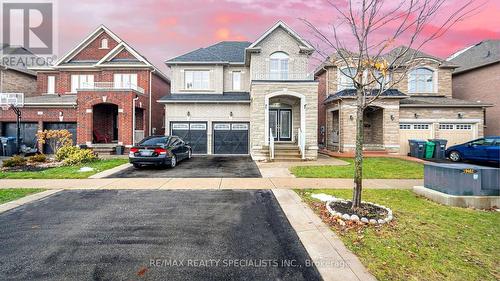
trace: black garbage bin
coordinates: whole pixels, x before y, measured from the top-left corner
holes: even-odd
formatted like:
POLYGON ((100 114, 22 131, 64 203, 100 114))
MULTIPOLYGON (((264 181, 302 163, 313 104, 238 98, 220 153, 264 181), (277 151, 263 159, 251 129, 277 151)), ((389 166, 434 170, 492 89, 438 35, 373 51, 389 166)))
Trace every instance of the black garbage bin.
POLYGON ((115 152, 116 150, 116 155, 123 155, 125 148, 123 145, 118 145, 117 147, 116 145, 116 149, 115 152))
POLYGON ((445 153, 447 142, 447 140, 443 139, 429 139, 430 142, 434 142, 436 144, 434 153, 433 158, 436 159, 445 159, 445 153))
POLYGON ((17 154, 17 145, 16 138, 14 137, 2 137, 1 139, 2 151, 2 155, 5 156, 11 156, 17 154))
POLYGON ((425 148, 426 142, 425 140, 411 139, 407 141, 409 141, 410 149, 410 155, 411 157, 422 158, 420 159, 424 158, 425 154, 425 148))

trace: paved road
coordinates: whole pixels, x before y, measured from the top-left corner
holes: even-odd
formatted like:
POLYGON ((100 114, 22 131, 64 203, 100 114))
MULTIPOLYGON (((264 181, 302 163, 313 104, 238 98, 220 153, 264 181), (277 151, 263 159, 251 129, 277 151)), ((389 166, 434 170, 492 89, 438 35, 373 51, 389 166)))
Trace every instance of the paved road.
POLYGON ((255 162, 249 156, 230 156, 226 157, 216 156, 193 156, 193 159, 181 161, 174 169, 162 167, 145 167, 138 169, 132 167, 109 176, 111 178, 172 178, 170 177, 179 178, 260 178, 261 174, 255 162))
POLYGON ((0 266, 0 280, 320 280, 316 267, 306 266, 308 256, 271 192, 254 190, 240 191, 225 190, 209 191, 64 191, 46 199, 25 205, 0 215, 0 266), (283 261, 294 266, 280 266, 283 261))

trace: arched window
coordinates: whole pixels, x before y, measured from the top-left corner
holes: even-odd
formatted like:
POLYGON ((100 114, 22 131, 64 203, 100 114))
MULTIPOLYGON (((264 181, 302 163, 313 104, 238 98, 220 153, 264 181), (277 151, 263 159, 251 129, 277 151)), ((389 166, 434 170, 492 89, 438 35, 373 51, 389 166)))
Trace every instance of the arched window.
POLYGON ((270 79, 273 80, 284 80, 288 79, 289 63, 289 55, 283 52, 276 52, 270 55, 270 79))
POLYGON ((108 46, 108 39, 105 38, 101 40, 101 49, 106 49, 110 48, 108 46))
POLYGON ((354 82, 352 78, 355 77, 356 73, 356 68, 350 67, 347 67, 339 69, 339 77, 338 81, 339 81, 338 89, 339 91, 345 89, 353 89, 354 87, 354 82))
POLYGON ((434 93, 434 71, 430 69, 426 68, 416 68, 409 73, 408 82, 408 93, 434 93))

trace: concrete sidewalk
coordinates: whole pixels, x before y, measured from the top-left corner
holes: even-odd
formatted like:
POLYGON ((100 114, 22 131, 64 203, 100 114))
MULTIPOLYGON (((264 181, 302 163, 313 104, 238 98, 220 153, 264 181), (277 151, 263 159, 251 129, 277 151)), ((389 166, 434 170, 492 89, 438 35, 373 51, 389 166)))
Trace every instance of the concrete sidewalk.
MULTIPOLYGON (((274 188, 283 189, 298 189, 313 188, 317 189, 326 188, 352 188, 353 184, 353 179, 324 179, 302 178, 279 178, 274 178, 130 178, 124 179, 116 178, 94 179, 0 179, 0 188, 33 188, 56 189, 270 189, 274 188)), ((404 189, 410 189, 414 186, 423 185, 423 179, 364 179, 364 188, 387 189, 393 188, 404 189)))

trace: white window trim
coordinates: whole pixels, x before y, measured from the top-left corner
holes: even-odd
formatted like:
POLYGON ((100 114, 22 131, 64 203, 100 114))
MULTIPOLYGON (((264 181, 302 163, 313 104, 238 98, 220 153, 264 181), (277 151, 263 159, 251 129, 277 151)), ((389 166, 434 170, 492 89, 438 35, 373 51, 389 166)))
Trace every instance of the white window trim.
POLYGON ((407 93, 411 95, 428 94, 437 94, 438 92, 438 69, 435 68, 430 66, 422 65, 414 68, 409 71, 407 75, 407 93), (433 82, 433 91, 431 92, 410 92, 410 76, 412 71, 419 69, 420 68, 424 68, 432 71, 433 73, 433 78, 432 76, 433 82))
POLYGON ((54 75, 51 75, 47 76, 47 90, 46 94, 50 94, 51 95, 56 94, 55 89, 55 77, 54 75), (51 82, 52 79, 52 84, 51 82))
POLYGON ((233 71, 231 76, 232 80, 232 90, 235 91, 241 91, 242 89, 242 72, 240 71, 233 71), (236 73, 239 74, 239 82, 236 88, 235 85, 235 75, 236 73))
POLYGON ((273 80, 275 79, 273 75, 276 75, 278 78, 278 80, 287 80, 290 72, 290 65, 291 59, 289 54, 283 51, 278 51, 273 53, 269 56, 269 78, 273 80), (279 61, 278 62, 278 69, 272 69, 271 65, 273 60, 279 61), (284 61, 288 62, 285 64, 287 65, 286 70, 282 68, 283 64, 281 63, 284 61), (274 58, 272 57, 275 56, 274 58))
POLYGON ((187 69, 183 71, 184 80, 183 78, 184 85, 183 86, 184 90, 189 91, 210 91, 212 86, 211 79, 212 71, 208 69, 187 69), (190 72, 207 72, 208 74, 208 83, 207 88, 195 88, 194 85, 194 73, 193 76, 193 86, 192 88, 188 88, 187 85, 187 78, 186 80, 187 74, 190 72))
POLYGON ((81 88, 85 88, 83 87, 79 87, 82 85, 81 82, 81 78, 85 76, 87 81, 87 83, 89 79, 87 78, 92 77, 92 84, 94 81, 94 75, 90 74, 72 74, 70 77, 70 93, 77 93, 77 89, 81 88), (73 89, 73 81, 74 83, 73 77, 78 77, 78 86, 73 89))
POLYGON ((100 49, 109 49, 109 40, 106 38, 105 38, 101 39, 99 50, 100 49), (105 42, 106 42, 106 44, 102 44, 105 42))
POLYGON ((341 67, 337 68, 337 91, 340 91, 346 89, 354 89, 354 85, 352 88, 346 87, 344 85, 341 80, 342 80, 342 77, 347 77, 342 70, 344 69, 353 68, 355 67, 349 66, 343 66, 345 67, 341 67))

